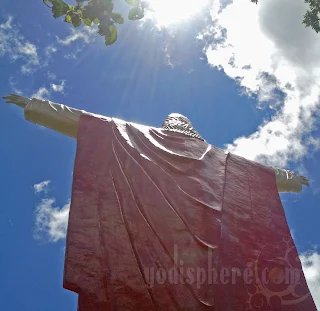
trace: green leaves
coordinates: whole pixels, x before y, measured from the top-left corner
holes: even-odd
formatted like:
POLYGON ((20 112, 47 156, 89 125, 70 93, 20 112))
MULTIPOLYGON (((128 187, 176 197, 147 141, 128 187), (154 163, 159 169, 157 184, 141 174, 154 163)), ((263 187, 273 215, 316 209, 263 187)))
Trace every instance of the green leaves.
POLYGON ((104 24, 100 24, 98 27, 99 31, 97 32, 102 36, 109 35, 110 32, 109 27, 110 26, 112 25, 104 24))
POLYGON ((80 26, 82 22, 82 21, 79 15, 73 14, 75 15, 72 15, 71 19, 72 19, 71 21, 73 25, 75 28, 80 26))
POLYGON ((113 25, 111 25, 107 28, 109 29, 109 33, 105 35, 105 44, 108 46, 113 44, 117 39, 117 28, 113 25))
POLYGON ((305 26, 306 27, 310 27, 318 33, 320 32, 320 21, 319 17, 320 13, 320 0, 304 0, 306 1, 304 2, 309 4, 309 9, 305 14, 303 19, 303 23, 305 26))
POLYGON ((124 22, 124 20, 121 14, 115 13, 111 13, 111 16, 114 21, 115 22, 119 24, 123 24, 124 22))
MULTIPOLYGON (((320 31, 320 0, 304 0, 305 4, 309 4, 309 9, 304 15, 302 23, 307 27, 311 27, 316 33, 319 33, 320 31)), ((257 4, 259 0, 252 0, 250 1, 257 4)))
POLYGON ((138 1, 136 0, 125 0, 129 5, 134 6, 138 6, 138 1))
POLYGON ((115 5, 111 2, 107 4, 106 3, 104 7, 106 11, 108 11, 110 14, 113 10, 114 6, 115 5))
POLYGON ((83 21, 87 26, 91 27, 92 23, 92 20, 89 18, 85 18, 87 19, 83 19, 83 21))
POLYGON ((51 2, 52 4, 52 9, 53 17, 56 18, 57 18, 67 13, 69 9, 69 5, 68 5, 61 0, 52 0, 48 2, 51 2))
POLYGON ((305 26, 306 27, 310 27, 316 31, 318 34, 320 31, 320 25, 318 16, 318 12, 316 11, 307 11, 304 16, 303 23, 305 26))
POLYGON ((143 9, 142 9, 138 7, 133 7, 135 8, 132 8, 129 12, 128 16, 129 20, 138 20, 143 18, 144 17, 144 13, 143 9))
POLYGON ((110 5, 108 4, 112 3, 112 0, 101 0, 102 4, 106 5, 110 5))
POLYGON ((71 23, 72 19, 70 15, 66 15, 65 20, 65 22, 70 23, 71 23))
POLYGON ((94 20, 99 12, 99 10, 95 9, 97 8, 90 6, 88 6, 84 8, 82 12, 82 17, 85 19, 89 18, 90 20, 94 20))
MULTIPOLYGON (((64 21, 73 25, 73 27, 79 27, 83 23, 87 26, 91 26, 94 24, 98 25, 98 33, 105 38, 105 45, 112 45, 117 39, 117 29, 115 24, 124 24, 124 19, 121 14, 113 12, 115 0, 73 0, 75 3, 74 7, 64 2, 67 0, 43 0, 43 3, 51 9, 54 18, 64 16, 64 21)), ((128 17, 131 20, 138 20, 144 17, 144 10, 146 6, 142 0, 125 0, 129 5, 133 6, 130 11, 128 17)))
POLYGON ((114 24, 109 25, 101 24, 99 26, 99 34, 105 36, 105 43, 108 47, 108 45, 112 45, 117 39, 117 29, 114 24))

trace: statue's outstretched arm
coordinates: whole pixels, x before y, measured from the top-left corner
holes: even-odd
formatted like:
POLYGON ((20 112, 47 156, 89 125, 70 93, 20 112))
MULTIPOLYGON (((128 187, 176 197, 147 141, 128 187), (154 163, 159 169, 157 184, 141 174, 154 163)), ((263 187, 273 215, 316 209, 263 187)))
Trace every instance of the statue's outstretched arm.
POLYGON ((274 168, 275 173, 276 175, 276 179, 277 185, 279 192, 290 192, 297 193, 301 191, 303 186, 304 185, 309 187, 309 183, 307 178, 306 177, 297 175, 291 171, 282 169, 274 168))
MULTIPOLYGON (((47 101, 36 99, 32 99, 25 97, 11 94, 11 95, 3 97, 7 103, 12 103, 24 109, 25 119, 34 123, 44 126, 71 137, 77 138, 78 126, 81 114, 90 114, 90 113, 72 108, 61 104, 57 104, 47 101)), ((290 171, 276 168, 274 168, 277 185, 279 192, 292 192, 297 193, 301 191, 303 185, 309 186, 308 180, 303 176, 299 176, 290 171)))
POLYGON ((7 103, 11 103, 16 105, 24 109, 25 119, 32 122, 54 130, 65 135, 76 138, 78 129, 78 124, 82 113, 87 113, 84 111, 75 109, 61 104, 57 104, 47 101, 36 99, 30 99, 22 96, 16 95, 11 95, 3 97, 7 103))

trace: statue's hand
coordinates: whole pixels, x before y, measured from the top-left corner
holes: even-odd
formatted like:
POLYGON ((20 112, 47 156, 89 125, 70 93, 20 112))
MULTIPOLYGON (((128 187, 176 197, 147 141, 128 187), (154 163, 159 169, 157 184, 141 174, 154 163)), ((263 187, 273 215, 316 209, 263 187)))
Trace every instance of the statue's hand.
POLYGON ((288 192, 299 193, 302 189, 303 186, 309 186, 309 182, 307 178, 303 176, 300 176, 294 173, 293 171, 275 168, 274 168, 276 175, 276 179, 278 190, 281 192, 288 192))
POLYGON ((31 100, 31 99, 22 96, 11 94, 7 96, 5 96, 2 98, 6 100, 6 103, 11 103, 16 105, 22 108, 25 108, 31 100))
POLYGON ((309 186, 309 182, 307 178, 303 176, 297 176, 297 177, 302 185, 309 186))

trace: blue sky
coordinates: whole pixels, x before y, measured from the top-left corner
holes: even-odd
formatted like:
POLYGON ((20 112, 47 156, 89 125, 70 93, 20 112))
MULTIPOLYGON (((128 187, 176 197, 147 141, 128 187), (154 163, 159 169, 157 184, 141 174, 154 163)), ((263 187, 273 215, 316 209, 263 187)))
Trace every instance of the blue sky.
MULTIPOLYGON (((283 168, 288 168, 307 176, 312 185, 297 195, 285 193, 281 196, 287 219, 305 267, 308 282, 314 298, 320 309, 320 229, 318 225, 320 213, 319 204, 320 195, 319 138, 320 50, 318 34, 300 24, 306 7, 299 0, 266 1, 257 6, 240 0, 228 1, 212 0, 206 10, 194 17, 176 24, 163 25, 155 13, 140 22, 126 22, 118 28, 119 34, 117 42, 109 47, 105 47, 103 40, 88 28, 73 29, 61 20, 54 20, 49 10, 41 1, 2 0, 0 12, 0 94, 19 93, 29 97, 45 98, 77 108, 104 115, 158 127, 170 112, 179 112, 189 117, 200 134, 210 143, 248 158, 283 168)), ((65 241, 64 237, 71 187, 76 141, 25 121, 22 110, 1 100, 1 179, 0 240, 3 250, 1 255, 0 310, 76 310, 77 295, 62 289, 62 279, 65 241)), ((126 15, 129 7, 121 3, 118 9, 126 15)))

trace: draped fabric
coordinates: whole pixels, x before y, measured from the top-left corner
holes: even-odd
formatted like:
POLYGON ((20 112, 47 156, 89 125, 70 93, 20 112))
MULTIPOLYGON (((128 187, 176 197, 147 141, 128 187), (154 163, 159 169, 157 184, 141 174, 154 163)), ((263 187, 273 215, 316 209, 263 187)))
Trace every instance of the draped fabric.
POLYGON ((264 166, 224 152, 202 140, 189 137, 181 134, 124 122, 120 120, 82 115, 79 126, 65 258, 64 287, 78 293, 78 311, 137 310, 209 310, 224 311, 247 310, 316 310, 303 274, 295 245, 293 244, 277 190, 274 171, 264 166), (288 267, 296 269, 294 275, 288 267))

